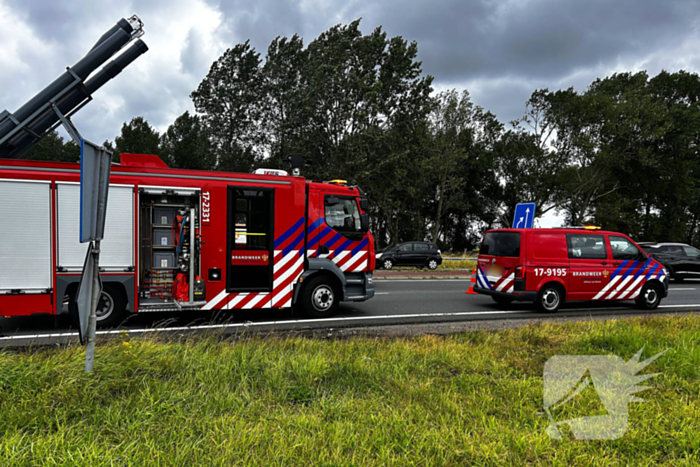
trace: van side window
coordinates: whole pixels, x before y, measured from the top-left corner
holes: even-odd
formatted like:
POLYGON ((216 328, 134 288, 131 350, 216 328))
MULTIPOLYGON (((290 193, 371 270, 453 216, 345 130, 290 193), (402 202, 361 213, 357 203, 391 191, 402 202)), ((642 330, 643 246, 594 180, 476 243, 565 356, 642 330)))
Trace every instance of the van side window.
POLYGON ((567 236, 569 259, 607 259, 607 253, 604 238, 602 235, 581 235, 571 234, 567 236))
POLYGON ((427 251, 429 250, 429 246, 427 244, 423 243, 415 243, 414 246, 414 250, 419 251, 427 251))
POLYGON ((641 254, 637 247, 630 241, 624 237, 614 236, 609 237, 614 260, 638 260, 641 254))

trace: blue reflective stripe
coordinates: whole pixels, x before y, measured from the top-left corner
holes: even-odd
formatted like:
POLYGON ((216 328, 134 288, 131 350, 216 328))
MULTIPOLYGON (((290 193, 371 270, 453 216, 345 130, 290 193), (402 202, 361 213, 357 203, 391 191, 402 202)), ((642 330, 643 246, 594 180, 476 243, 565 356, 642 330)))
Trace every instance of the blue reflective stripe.
POLYGON ((337 258, 337 255, 341 253, 355 241, 352 240, 346 240, 345 242, 340 245, 337 249, 335 249, 335 255, 337 258))
POLYGON ((659 267, 661 265, 657 264, 650 270, 650 272, 646 275, 645 280, 646 281, 652 276, 659 267))
POLYGON ((341 234, 337 233, 325 244, 330 248, 333 245, 339 240, 344 237, 341 234))
POLYGON ((634 269, 639 263, 639 262, 634 261, 631 265, 625 272, 623 276, 622 275, 622 280, 624 280, 634 269))
POLYGON ((283 255, 284 256, 294 249, 303 239, 304 237, 304 232, 302 231, 293 242, 289 244, 286 248, 284 248, 282 253, 283 255))
POLYGON ((615 278, 626 266, 628 262, 629 261, 623 261, 623 262, 613 273, 611 277, 611 279, 615 278))
POLYGON ((365 238, 365 239, 351 251, 351 256, 353 256, 361 250, 365 248, 368 244, 368 238, 365 238))
POLYGON ((649 259, 643 266, 639 268, 637 272, 634 276, 633 281, 636 281, 639 276, 648 268, 651 262, 649 259))
POLYGON ((275 248, 276 248, 286 241, 289 237, 293 235, 299 227, 303 225, 305 219, 302 217, 288 230, 277 239, 276 239, 274 244, 275 248))
POLYGON ((308 227, 310 231, 316 229, 321 223, 325 221, 325 219, 324 218, 320 218, 308 227))
POLYGON ((327 226, 323 231, 314 237, 309 243, 309 249, 311 249, 323 238, 329 233, 333 230, 327 226))
POLYGON ((481 269, 478 270, 481 271, 482 277, 483 278, 482 281, 486 283, 487 288, 491 290, 495 290, 494 288, 489 281, 487 276, 483 270, 481 269))

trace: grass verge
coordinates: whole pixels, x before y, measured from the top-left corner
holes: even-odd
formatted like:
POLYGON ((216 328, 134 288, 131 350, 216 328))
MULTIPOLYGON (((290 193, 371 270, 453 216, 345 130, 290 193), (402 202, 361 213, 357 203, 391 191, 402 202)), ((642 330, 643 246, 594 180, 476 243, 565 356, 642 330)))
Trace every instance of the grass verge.
MULTIPOLYGON (((595 466, 698 465, 700 461, 700 321, 694 316, 533 325, 500 332, 481 331, 448 336, 395 339, 352 338, 344 340, 319 340, 299 338, 245 338, 229 342, 217 336, 179 341, 115 339, 98 346, 94 374, 83 374, 84 353, 81 347, 0 351, 0 465, 22 466, 49 465, 181 465, 358 465, 567 465, 595 466), (627 360, 644 346, 643 358, 670 349, 642 373, 661 373, 646 384, 655 387, 638 395, 648 402, 630 404, 628 432, 619 440, 607 441, 552 440, 544 433, 549 422, 542 412, 542 375, 545 362, 553 355, 615 354, 627 360)), ((596 401, 584 395, 573 407, 585 413, 596 401)))

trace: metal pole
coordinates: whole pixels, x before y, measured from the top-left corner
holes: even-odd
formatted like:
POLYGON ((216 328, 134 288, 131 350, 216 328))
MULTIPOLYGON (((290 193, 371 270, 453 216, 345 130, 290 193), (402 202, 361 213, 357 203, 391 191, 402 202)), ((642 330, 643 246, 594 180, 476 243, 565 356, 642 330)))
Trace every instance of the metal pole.
MULTIPOLYGON (((92 299, 90 314, 88 320, 88 327, 86 339, 87 341, 85 363, 85 373, 90 372, 93 370, 96 333, 96 310, 100 297, 101 293, 94 293, 92 299)), ((101 286, 100 282, 99 269, 100 240, 95 240, 92 252, 92 259, 96 273, 94 277, 93 290, 101 291, 101 286)))

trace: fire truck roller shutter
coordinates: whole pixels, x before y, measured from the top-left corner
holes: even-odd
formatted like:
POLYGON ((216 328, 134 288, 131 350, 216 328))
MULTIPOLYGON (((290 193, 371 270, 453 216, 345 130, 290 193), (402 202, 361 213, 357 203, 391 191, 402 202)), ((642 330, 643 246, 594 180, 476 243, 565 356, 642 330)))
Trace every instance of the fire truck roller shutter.
MULTIPOLYGON (((100 267, 106 270, 124 271, 134 267, 134 187, 128 186, 110 185, 108 198, 104 240, 101 242, 100 267)), ((88 244, 79 243, 80 209, 80 184, 64 183, 57 183, 58 219, 58 267, 68 271, 81 271, 84 262, 88 244)))
POLYGON ((1 180, 0 185, 0 221, 4 227, 0 246, 0 290, 45 291, 52 288, 51 259, 51 187, 49 182, 21 181, 1 180))

